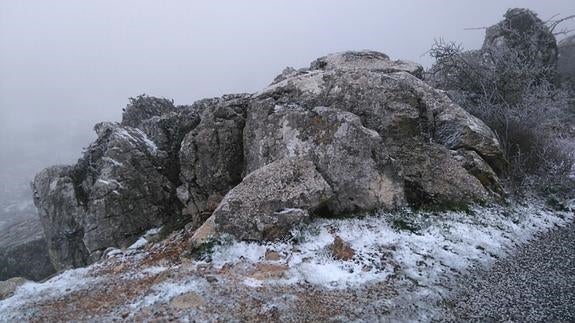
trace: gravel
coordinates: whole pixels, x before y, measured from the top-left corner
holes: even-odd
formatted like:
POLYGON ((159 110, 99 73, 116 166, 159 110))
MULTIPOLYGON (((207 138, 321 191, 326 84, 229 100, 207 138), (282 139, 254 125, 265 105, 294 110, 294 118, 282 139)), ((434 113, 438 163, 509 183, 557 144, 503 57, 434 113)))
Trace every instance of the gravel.
POLYGON ((495 262, 489 270, 479 270, 462 280, 458 291, 443 304, 443 312, 438 321, 473 321, 490 322, 494 321, 535 322, 575 322, 575 222, 564 227, 541 234, 536 240, 520 247, 510 256, 495 262))

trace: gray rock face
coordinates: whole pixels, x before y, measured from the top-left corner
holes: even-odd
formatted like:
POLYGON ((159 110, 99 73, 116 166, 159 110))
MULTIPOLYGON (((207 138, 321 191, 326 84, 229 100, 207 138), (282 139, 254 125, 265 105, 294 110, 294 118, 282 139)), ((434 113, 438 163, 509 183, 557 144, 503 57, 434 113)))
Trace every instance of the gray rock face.
POLYGON ((197 127, 186 135, 182 142, 179 154, 180 167, 180 177, 182 184, 178 189, 178 197, 185 206, 183 214, 190 215, 194 226, 199 226, 214 210, 223 197, 228 191, 241 182, 244 164, 243 157, 243 133, 247 103, 247 95, 230 96, 206 106, 201 115, 201 121, 197 127))
POLYGON ((575 35, 572 35, 564 39, 559 42, 558 47, 559 53, 557 69, 559 74, 562 78, 564 80, 570 83, 575 90, 575 35))
POLYGON ((477 152, 483 158, 495 169, 499 171, 505 168, 507 164, 499 142, 493 131, 479 119, 472 115, 449 99, 446 93, 434 89, 427 84, 404 74, 395 76, 399 77, 413 89, 420 98, 420 102, 423 114, 427 120, 427 128, 431 141, 434 141, 452 150, 463 149, 477 152))
POLYGON ((200 112, 204 109, 198 108, 181 106, 176 108, 171 100, 150 97, 142 95, 134 99, 130 99, 131 102, 125 110, 122 119, 122 125, 137 128, 143 131, 146 135, 159 149, 167 154, 162 167, 161 172, 173 182, 179 184, 179 159, 178 157, 182 140, 187 134, 199 124, 200 120, 200 112))
POLYGON ((79 205, 73 177, 73 166, 54 166, 41 171, 35 178, 33 183, 34 197, 34 202, 37 208, 46 238, 52 263, 57 270, 83 266, 88 263, 89 253, 83 241, 84 229, 80 222, 84 212, 83 208, 79 205))
POLYGON ((403 180, 397 175, 397 171, 387 153, 382 139, 378 133, 363 126, 359 117, 351 113, 326 107, 317 107, 307 110, 295 104, 277 105, 271 100, 266 100, 258 104, 251 105, 248 112, 248 119, 244 133, 244 141, 246 160, 246 172, 251 172, 275 161, 285 158, 301 157, 314 162, 320 172, 334 190, 334 198, 325 204, 330 212, 337 214, 382 208, 393 209, 404 204, 403 180))
POLYGON ((141 130, 113 123, 99 123, 95 128, 99 138, 87 150, 75 167, 57 167, 48 169, 39 174, 34 181, 35 202, 41 218, 50 248, 53 263, 57 269, 61 269, 80 266, 99 258, 100 252, 109 247, 126 247, 136 240, 143 231, 162 224, 179 213, 178 202, 174 197, 175 187, 161 172, 166 153, 160 150, 141 130))
POLYGON ((516 49, 520 55, 530 62, 546 66, 556 66, 558 52, 556 40, 553 34, 541 19, 533 12, 527 9, 516 8, 508 10, 504 16, 504 20, 497 24, 488 28, 482 49, 491 48, 504 48, 504 47, 516 49))
MULTIPOLYGON (((304 109, 310 110, 319 106, 350 112, 359 117, 363 126, 377 132, 382 139, 385 147, 384 153, 396 162, 396 174, 401 176, 405 184, 405 195, 411 204, 455 204, 489 200, 489 193, 479 180, 452 157, 450 150, 463 149, 477 152, 491 167, 498 168, 505 164, 499 143, 492 131, 480 121, 452 102, 445 94, 435 90, 411 74, 404 72, 387 72, 376 67, 380 65, 374 55, 370 60, 350 54, 338 54, 346 58, 330 58, 331 62, 346 61, 345 68, 313 69, 296 73, 254 95, 254 101, 272 100, 274 105, 281 106, 299 105, 304 109), (348 61, 354 57, 359 57, 361 68, 346 68, 354 65, 348 61), (374 64, 375 68, 369 68, 369 63, 374 64)), ((246 127, 245 134, 251 130, 246 127)), ((388 62, 383 55, 382 60, 388 62)))
POLYGON ((311 161, 300 159, 282 159, 263 167, 251 173, 243 179, 242 183, 233 188, 225 197, 213 214, 216 234, 227 233, 244 240, 274 240, 285 236, 293 226, 299 223, 308 216, 308 210, 312 211, 328 200, 332 195, 332 190, 311 161))
POLYGON ((123 117, 122 124, 110 123, 101 123, 94 127, 99 137, 89 148, 75 166, 49 168, 38 175, 33 184, 35 200, 47 238, 51 259, 57 270, 85 265, 99 258, 104 249, 111 247, 127 247, 148 229, 162 225, 170 227, 179 227, 193 220, 198 226, 215 209, 223 196, 240 181, 243 168, 242 134, 244 125, 246 95, 230 95, 223 98, 200 100, 192 106, 174 107, 171 101, 142 96, 132 100, 123 117), (195 211, 192 206, 199 206, 195 211))
POLYGON ((455 157, 467 171, 478 179, 484 187, 488 189, 494 196, 502 198, 506 195, 501 182, 498 177, 491 167, 475 151, 469 150, 461 149, 456 152, 451 152, 455 157))
POLYGON ((91 253, 113 246, 126 247, 134 241, 140 233, 152 227, 161 225, 167 219, 178 215, 177 200, 173 199, 174 185, 161 172, 166 153, 161 151, 141 130, 110 123, 96 124, 96 130, 99 136, 98 140, 88 148, 87 152, 76 168, 81 180, 78 187, 80 192, 88 198, 78 201, 87 210, 81 222, 85 228, 84 243, 91 253), (120 233, 117 228, 123 228, 120 233))

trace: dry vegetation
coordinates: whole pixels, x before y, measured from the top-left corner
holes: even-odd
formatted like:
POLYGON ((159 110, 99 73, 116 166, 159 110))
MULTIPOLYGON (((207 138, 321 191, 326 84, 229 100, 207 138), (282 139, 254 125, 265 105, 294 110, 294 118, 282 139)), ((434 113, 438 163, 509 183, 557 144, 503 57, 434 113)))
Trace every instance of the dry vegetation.
POLYGON ((484 45, 482 49, 473 51, 464 51, 460 45, 452 42, 436 41, 429 54, 437 61, 427 75, 427 80, 436 87, 447 91, 456 102, 483 121, 495 131, 502 145, 509 167, 502 172, 512 193, 524 192, 526 188, 542 188, 557 185, 564 185, 572 170, 574 160, 572 150, 565 147, 561 140, 565 137, 572 137, 566 124, 573 114, 573 106, 571 88, 560 84, 556 72, 556 49, 554 39, 542 41, 540 35, 545 34, 549 36, 556 26, 555 21, 544 24, 535 24, 523 30, 502 27, 506 42, 495 46, 484 45), (555 52, 555 59, 549 54, 555 52))

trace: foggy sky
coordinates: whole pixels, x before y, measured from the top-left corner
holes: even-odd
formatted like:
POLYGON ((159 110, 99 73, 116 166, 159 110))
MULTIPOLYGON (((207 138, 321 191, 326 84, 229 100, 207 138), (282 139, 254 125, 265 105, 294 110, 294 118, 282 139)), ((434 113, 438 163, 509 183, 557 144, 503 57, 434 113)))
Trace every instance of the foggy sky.
MULTIPOLYGON (((528 7, 545 20, 556 14, 566 15, 575 14, 575 0, 485 1, 446 0, 390 1, 336 1, 332 0, 250 1, 121 1, 117 0, 95 1, 38 1, 0 0, 0 155, 0 171, 7 175, 15 165, 5 165, 33 160, 35 167, 72 162, 93 137, 92 124, 104 120, 119 121, 128 97, 144 93, 174 99, 177 104, 190 104, 196 99, 236 92, 253 92, 268 84, 285 66, 304 67, 313 59, 331 52, 353 49, 372 49, 384 52, 394 59, 408 59, 430 66, 431 60, 425 54, 437 37, 460 42, 467 48, 480 48, 484 34, 484 30, 464 30, 464 28, 488 26, 500 21, 507 7, 528 7)), ((563 26, 575 30, 575 22, 571 21, 563 26)))

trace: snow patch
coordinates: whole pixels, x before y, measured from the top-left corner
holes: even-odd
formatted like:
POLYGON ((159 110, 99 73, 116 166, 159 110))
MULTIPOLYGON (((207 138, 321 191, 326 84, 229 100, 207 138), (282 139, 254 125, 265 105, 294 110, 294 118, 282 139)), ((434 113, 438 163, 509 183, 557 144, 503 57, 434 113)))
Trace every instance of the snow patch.
POLYGON ((115 166, 121 167, 122 165, 123 167, 123 163, 119 162, 116 160, 112 158, 108 157, 104 156, 106 157, 102 157, 102 160, 110 163, 115 166))
POLYGON ((141 130, 136 128, 137 129, 133 129, 141 136, 141 138, 146 145, 148 149, 151 153, 155 153, 158 149, 157 145, 151 140, 149 139, 145 133, 141 130))
POLYGON ((108 186, 108 185, 112 185, 117 187, 118 188, 123 188, 122 184, 116 180, 112 179, 104 179, 100 178, 96 181, 98 182, 108 186))
POLYGON ((0 312, 1 314, 0 321, 15 322, 30 319, 34 317, 33 308, 28 311, 24 311, 25 305, 29 305, 32 298, 36 303, 49 299, 57 299, 72 292, 88 288, 93 285, 98 283, 99 278, 88 277, 89 268, 81 268, 66 271, 43 283, 27 282, 18 288, 13 296, 4 300, 0 301, 0 312))
POLYGON ((299 212, 304 210, 297 208, 285 208, 278 211, 273 214, 279 215, 288 214, 294 212, 299 212))
POLYGON ((133 250, 140 249, 144 247, 145 247, 148 242, 145 238, 141 237, 139 239, 127 248, 128 249, 133 250))
POLYGON ((192 291, 199 292, 202 290, 201 285, 198 281, 192 280, 184 282, 164 282, 160 284, 154 285, 146 296, 130 305, 131 309, 137 309, 145 307, 168 302, 175 297, 192 291))
MULTIPOLYGON (((198 261, 191 264, 171 265, 164 263, 143 267, 138 262, 143 260, 147 251, 110 249, 107 253, 110 263, 100 262, 86 268, 67 271, 43 283, 27 283, 18 288, 14 296, 0 302, 0 321, 28 321, 36 318, 42 307, 38 305, 47 300, 57 300, 70 293, 94 287, 109 279, 131 280, 154 276, 169 271, 169 275, 162 275, 143 295, 124 304, 132 315, 142 308, 170 302, 173 298, 186 293, 196 293, 202 297, 210 294, 215 285, 202 278, 203 271, 195 272, 202 265, 216 272, 228 265, 238 265, 219 281, 235 283, 234 277, 240 277, 237 281, 248 288, 303 285, 314 285, 332 289, 354 288, 380 282, 390 283, 408 304, 429 304, 447 293, 450 280, 478 265, 487 265, 500 256, 504 256, 519 244, 525 243, 537 233, 573 222, 573 213, 555 212, 545 209, 542 203, 528 205, 500 208, 476 207, 469 212, 415 212, 408 209, 393 213, 381 212, 351 219, 318 219, 304 227, 292 230, 293 240, 272 243, 238 242, 225 240, 213 247, 210 264, 198 261), (353 257, 347 261, 336 259, 330 250, 337 235, 355 251, 353 257), (259 276, 247 276, 262 263, 272 264, 273 270, 282 270, 281 275, 259 276), (99 268, 119 268, 120 264, 128 264, 126 271, 95 278, 87 273, 99 268), (272 250, 280 256, 268 261, 265 254, 272 250)), ((154 228, 145 233, 138 241, 149 241, 144 237, 158 235, 161 228, 154 228)), ((398 303, 397 298, 388 301, 398 303)))
POLYGON ((287 118, 283 120, 281 131, 283 141, 287 150, 287 157, 295 157, 305 155, 310 149, 310 145, 304 141, 300 140, 300 132, 296 129, 289 126, 289 122, 287 118))
POLYGON ((283 80, 264 89, 254 94, 255 98, 270 94, 279 89, 290 87, 294 87, 299 90, 303 92, 307 92, 314 95, 320 95, 325 83, 323 79, 324 71, 312 71, 305 74, 303 74, 283 80))
POLYGON ((242 283, 247 286, 252 288, 256 288, 261 287, 263 286, 263 282, 259 280, 252 278, 246 278, 242 283))
MULTIPOLYGON (((170 268, 163 266, 151 266, 138 271, 129 271, 125 273, 123 273, 120 277, 125 280, 139 280, 143 279, 147 277, 154 276, 169 270, 170 268)), ((175 266, 170 269, 173 269, 177 268, 177 266, 175 266)))
MULTIPOLYGON (((286 278, 258 282, 274 284, 294 284, 303 282, 337 289, 351 287, 367 283, 387 281, 391 277, 399 277, 429 288, 431 294, 441 295, 445 292, 443 282, 452 278, 454 274, 462 274, 477 264, 486 266, 500 256, 504 256, 518 244, 526 242, 539 232, 573 221, 573 213, 550 212, 541 205, 536 206, 515 207, 511 213, 500 208, 474 207, 471 214, 462 212, 423 213, 406 210, 400 217, 413 222, 414 231, 398 229, 398 214, 382 212, 362 218, 348 219, 319 219, 302 230, 293 232, 296 238, 292 241, 263 244, 243 242, 234 242, 214 247, 212 258, 214 266, 220 268, 227 264, 248 263, 254 264, 264 262, 266 250, 272 250, 288 256, 281 261, 288 266, 286 278), (339 260, 332 255, 331 248, 336 234, 356 252, 350 261, 339 260)), ((244 281, 247 286, 257 285, 250 281, 244 281)))
POLYGON ((267 249, 266 245, 262 244, 245 242, 236 242, 230 245, 220 246, 213 247, 212 262, 215 268, 220 268, 229 263, 236 263, 240 261, 245 260, 252 263, 256 263, 263 259, 264 259, 265 253, 267 249))
POLYGON ((162 229, 162 227, 156 227, 158 228, 153 228, 148 230, 144 235, 145 236, 149 236, 156 235, 160 233, 162 229))
POLYGON ((130 129, 140 138, 136 138, 125 129, 121 128, 117 128, 116 134, 122 138, 134 144, 139 144, 143 143, 147 148, 150 153, 155 153, 158 149, 155 143, 149 139, 145 133, 139 129, 136 128, 130 129))
POLYGON ((156 227, 158 228, 154 228, 150 229, 143 234, 139 239, 127 248, 129 250, 134 250, 141 249, 146 246, 149 241, 155 236, 157 236, 160 232, 162 228, 163 227, 156 227))

